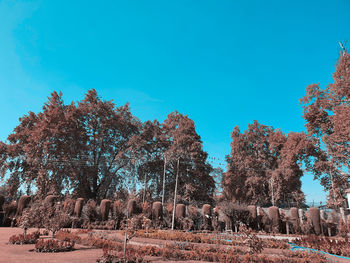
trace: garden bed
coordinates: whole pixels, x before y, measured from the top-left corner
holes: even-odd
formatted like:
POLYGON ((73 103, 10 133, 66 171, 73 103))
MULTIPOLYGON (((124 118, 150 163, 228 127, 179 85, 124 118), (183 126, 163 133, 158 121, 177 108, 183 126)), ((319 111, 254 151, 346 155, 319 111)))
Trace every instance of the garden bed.
MULTIPOLYGON (((232 262, 323 262, 327 262, 324 257, 318 255, 291 251, 283 245, 278 245, 278 248, 264 248, 260 254, 250 254, 249 246, 243 243, 239 243, 240 237, 237 238, 237 247, 230 244, 222 244, 209 241, 204 243, 205 238, 201 239, 201 242, 189 242, 189 239, 181 240, 181 235, 186 233, 179 231, 161 231, 160 237, 168 236, 170 238, 156 238, 155 234, 152 238, 142 237, 145 233, 141 231, 138 235, 130 240, 127 247, 129 258, 140 260, 156 262, 167 262, 176 260, 185 261, 221 261, 228 260, 232 262), (171 239, 175 236, 177 240, 171 239)), ((34 249, 34 245, 14 245, 8 244, 8 240, 11 235, 23 233, 21 228, 0 228, 0 249, 2 257, 7 262, 74 262, 78 263, 85 262, 89 263, 98 260, 105 263, 114 258, 115 262, 119 262, 115 259, 122 255, 124 231, 108 231, 94 230, 86 232, 80 230, 66 231, 60 233, 57 237, 66 242, 74 241, 76 243, 74 251, 56 253, 34 253, 29 251, 34 249)), ((205 235, 211 238, 218 234, 202 233, 192 235, 205 235)), ((333 258, 334 262, 347 262, 349 261, 333 258)), ((157 233, 157 231, 151 231, 148 233, 157 233)), ((276 238, 271 235, 271 239, 276 238)), ((280 241, 281 243, 288 241, 280 241)))

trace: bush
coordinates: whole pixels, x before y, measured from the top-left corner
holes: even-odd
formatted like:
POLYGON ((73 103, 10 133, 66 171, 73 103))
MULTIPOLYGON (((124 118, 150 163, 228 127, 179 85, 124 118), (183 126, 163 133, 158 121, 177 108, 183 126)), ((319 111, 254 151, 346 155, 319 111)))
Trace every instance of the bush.
POLYGON ((226 216, 230 221, 231 222, 233 222, 236 230, 241 223, 249 225, 252 220, 251 214, 247 206, 239 205, 240 204, 225 201, 220 203, 220 209, 226 216))
POLYGON ((70 198, 66 198, 63 203, 63 212, 69 215, 69 216, 73 216, 74 215, 75 203, 76 201, 70 198))
POLYGON ((250 229, 245 226, 247 225, 241 224, 240 228, 240 232, 242 235, 244 240, 244 244, 249 247, 249 252, 250 254, 254 254, 261 253, 261 252, 263 249, 263 243, 261 239, 250 229))
POLYGON ((14 244, 21 244, 19 245, 26 244, 35 244, 39 238, 40 237, 40 233, 38 232, 34 232, 29 234, 23 235, 25 234, 14 235, 9 238, 9 243, 14 244))
POLYGON ((75 243, 80 241, 81 239, 77 234, 73 233, 72 233, 68 230, 60 230, 56 233, 55 237, 57 240, 64 241, 74 242, 75 243))
POLYGON ((66 241, 52 240, 50 239, 46 240, 40 239, 35 245, 35 251, 38 252, 46 253, 49 252, 61 252, 72 251, 74 248, 75 243, 72 241, 66 241))
POLYGON ((126 204, 122 202, 119 200, 118 200, 113 203, 113 218, 115 222, 115 229, 119 229, 121 226, 121 222, 124 220, 125 216, 123 211, 126 209, 126 204))
POLYGON ((99 263, 140 263, 145 262, 141 256, 134 252, 136 251, 133 250, 127 250, 125 257, 125 260, 123 252, 114 251, 106 249, 103 249, 103 256, 99 259, 96 261, 99 263))
POLYGON ((311 248, 318 250, 321 250, 331 254, 339 255, 349 257, 350 255, 350 243, 347 237, 343 239, 339 238, 319 237, 315 235, 308 235, 310 236, 305 236, 297 239, 295 242, 298 246, 301 246, 311 248))
POLYGON ((45 208, 47 213, 45 219, 44 226, 47 230, 52 231, 53 235, 59 230, 65 227, 70 227, 72 223, 72 218, 67 214, 62 211, 60 205, 58 204, 51 206, 47 203, 45 208))

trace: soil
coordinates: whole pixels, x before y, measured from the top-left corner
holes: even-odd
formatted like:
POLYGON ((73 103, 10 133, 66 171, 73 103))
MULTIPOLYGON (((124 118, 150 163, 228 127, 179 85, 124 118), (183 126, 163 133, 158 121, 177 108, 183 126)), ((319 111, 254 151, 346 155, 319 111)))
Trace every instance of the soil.
MULTIPOLYGON (((19 234, 23 233, 23 229, 19 228, 12 228, 0 227, 0 263, 30 263, 34 262, 39 263, 59 263, 63 262, 78 263, 96 263, 96 259, 102 256, 102 250, 86 247, 79 245, 75 246, 76 250, 68 252, 52 253, 38 253, 33 251, 35 245, 31 244, 23 245, 16 245, 8 244, 9 237, 15 234, 19 234)), ((34 232, 34 229, 29 229, 28 233, 34 232)))

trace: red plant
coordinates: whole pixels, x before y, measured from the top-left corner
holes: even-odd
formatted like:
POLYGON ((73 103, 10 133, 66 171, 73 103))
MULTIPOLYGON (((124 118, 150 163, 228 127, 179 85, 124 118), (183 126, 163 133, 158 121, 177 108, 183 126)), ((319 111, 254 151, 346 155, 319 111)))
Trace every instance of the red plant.
POLYGON ((24 234, 14 235, 9 238, 9 243, 14 244, 21 244, 19 245, 26 244, 35 244, 39 238, 40 237, 40 233, 38 232, 34 232, 29 234, 23 235, 24 234))
POLYGON ((125 257, 123 252, 118 252, 111 250, 107 249, 103 249, 103 256, 99 259, 96 261, 99 263, 140 263, 144 262, 143 258, 137 253, 134 252, 136 251, 127 250, 125 257))
POLYGON ((75 243, 72 241, 66 241, 52 240, 50 239, 46 240, 40 239, 35 245, 35 251, 38 252, 61 252, 72 251, 74 248, 75 243))
POLYGON ((296 240, 295 243, 299 246, 301 246, 315 249, 327 252, 328 253, 349 257, 350 255, 350 243, 348 239, 349 238, 335 238, 323 237, 319 237, 315 235, 311 235, 303 237, 302 237, 296 240))
POLYGON ((61 241, 78 242, 82 239, 77 235, 78 234, 72 233, 68 230, 60 230, 56 233, 55 238, 61 241))

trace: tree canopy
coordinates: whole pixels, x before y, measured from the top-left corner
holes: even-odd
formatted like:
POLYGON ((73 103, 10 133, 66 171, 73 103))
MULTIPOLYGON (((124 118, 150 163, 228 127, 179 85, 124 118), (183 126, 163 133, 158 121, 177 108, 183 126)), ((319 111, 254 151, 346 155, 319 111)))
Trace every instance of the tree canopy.
POLYGON ((35 189, 38 196, 43 197, 49 194, 69 193, 75 196, 90 199, 112 198, 118 190, 133 191, 145 187, 153 200, 160 200, 163 195, 168 201, 174 197, 175 181, 178 173, 178 200, 186 204, 211 203, 218 188, 222 189, 224 199, 247 204, 270 205, 300 205, 305 199, 301 186, 301 178, 305 171, 313 173, 314 179, 318 179, 329 193, 328 201, 330 206, 339 206, 343 204, 345 190, 348 186, 348 177, 350 169, 350 55, 344 48, 338 60, 333 77, 333 82, 323 89, 319 84, 312 84, 306 88, 306 94, 300 101, 303 108, 303 117, 306 122, 306 132, 291 132, 287 134, 282 131, 255 121, 242 133, 237 125, 231 133, 231 152, 226 158, 228 171, 224 172, 220 167, 212 167, 208 161, 208 154, 203 148, 203 143, 193 121, 188 116, 176 111, 170 113, 162 123, 157 120, 143 122, 132 114, 128 104, 118 106, 112 101, 103 100, 94 89, 88 91, 81 101, 65 104, 61 93, 53 92, 38 113, 30 112, 19 119, 19 123, 8 137, 6 142, 0 142, 0 177, 6 179, 6 188, 9 196, 15 196, 19 189, 30 191, 35 189), (218 178, 222 178, 221 187, 217 185, 218 178))
POLYGON ((159 197, 162 190, 164 162, 166 159, 166 187, 167 197, 170 198, 173 190, 175 167, 175 160, 180 159, 180 194, 185 196, 189 200, 200 200, 204 201, 210 199, 214 189, 214 184, 210 174, 212 167, 206 162, 207 154, 203 149, 200 137, 196 132, 194 122, 187 117, 175 111, 161 124, 156 120, 143 123, 131 113, 128 104, 118 107, 111 101, 105 101, 100 98, 95 90, 89 90, 82 101, 65 105, 61 93, 53 92, 39 113, 30 112, 21 118, 19 124, 8 137, 8 143, 0 142, 1 173, 2 177, 8 176, 7 181, 8 194, 14 196, 20 186, 36 187, 38 195, 42 197, 50 193, 61 193, 65 191, 77 196, 86 198, 101 199, 112 196, 118 190, 131 185, 135 187, 141 184, 145 175, 150 189, 155 190, 154 197, 159 197))
POLYGON ((287 135, 278 130, 274 130, 272 127, 263 125, 256 121, 252 124, 250 124, 245 132, 241 133, 239 127, 235 127, 231 135, 232 140, 231 145, 231 153, 227 157, 228 169, 223 178, 224 195, 229 199, 233 199, 245 204, 274 205, 290 202, 300 203, 304 200, 304 196, 301 190, 301 183, 300 178, 303 174, 298 162, 302 153, 297 150, 304 147, 299 145, 303 143, 303 135, 295 133, 287 135))
POLYGON ((350 54, 343 50, 336 65, 336 69, 333 75, 333 83, 329 84, 326 88, 322 89, 319 84, 315 84, 309 85, 306 89, 306 94, 300 101, 303 106, 304 115, 303 116, 306 121, 307 134, 310 139, 313 139, 318 150, 318 155, 314 160, 313 171, 316 178, 321 180, 321 184, 329 191, 329 204, 337 206, 341 205, 344 200, 344 191, 348 186, 348 177, 350 166, 350 54))

